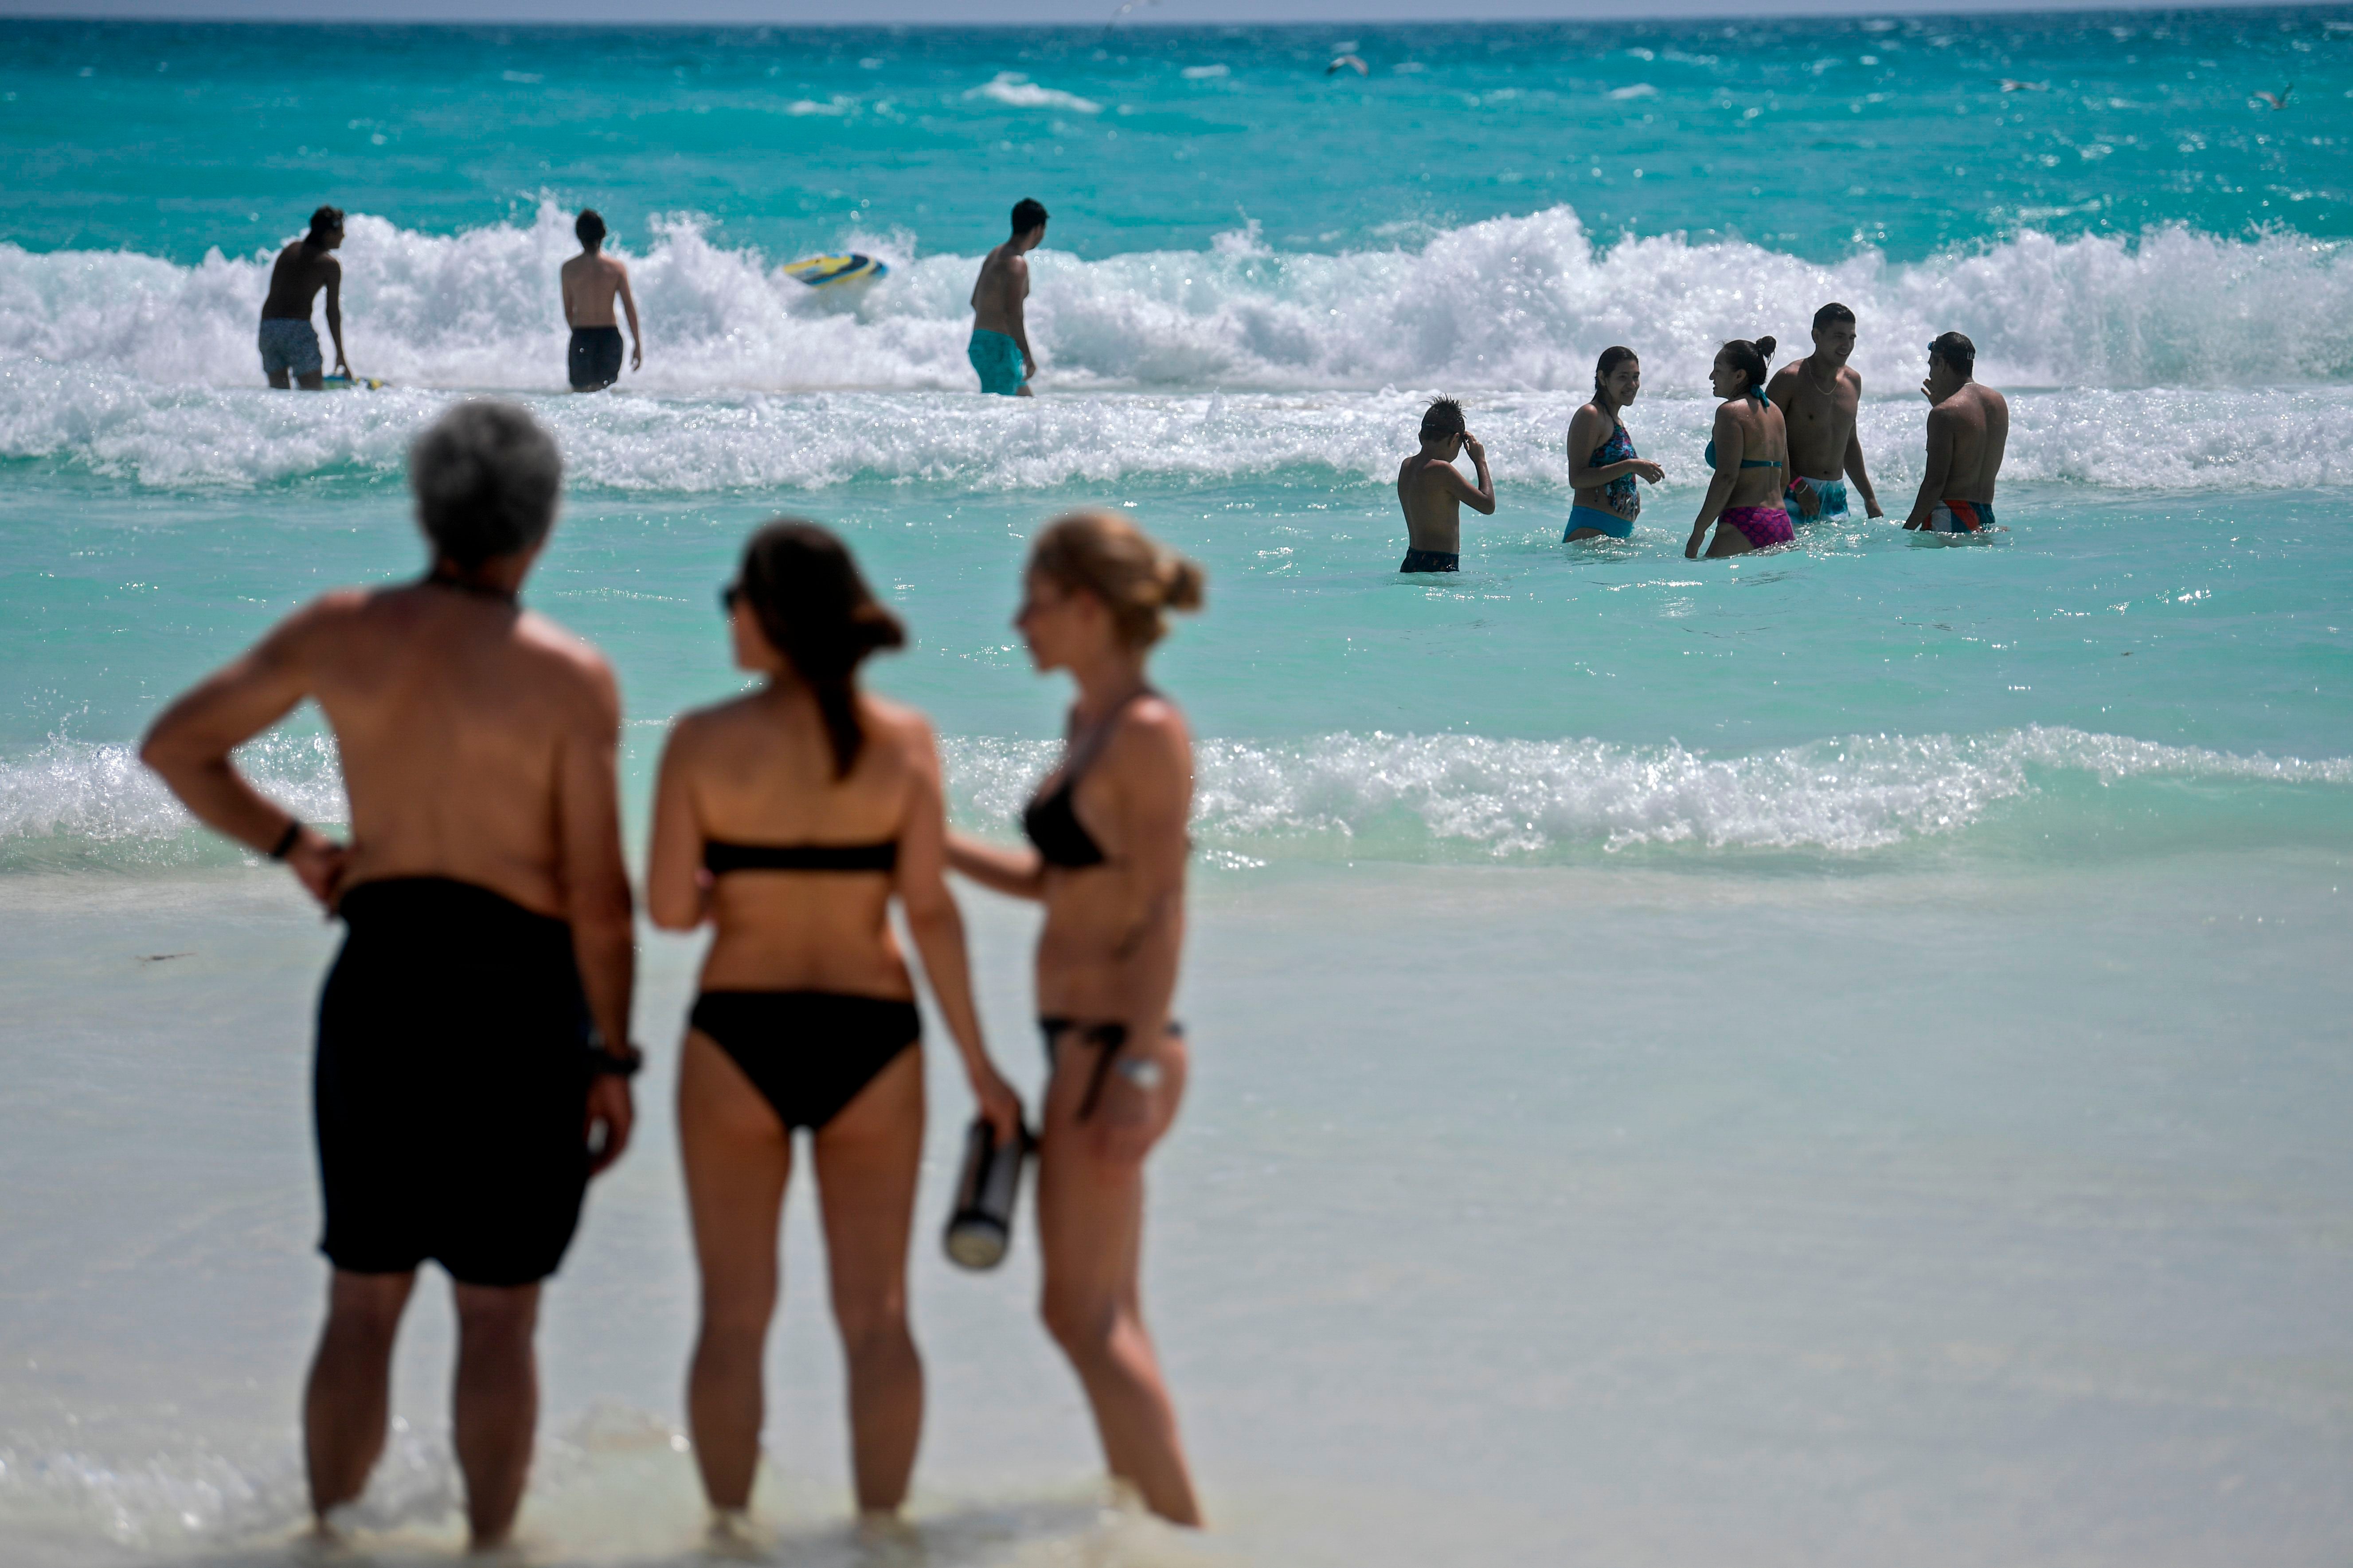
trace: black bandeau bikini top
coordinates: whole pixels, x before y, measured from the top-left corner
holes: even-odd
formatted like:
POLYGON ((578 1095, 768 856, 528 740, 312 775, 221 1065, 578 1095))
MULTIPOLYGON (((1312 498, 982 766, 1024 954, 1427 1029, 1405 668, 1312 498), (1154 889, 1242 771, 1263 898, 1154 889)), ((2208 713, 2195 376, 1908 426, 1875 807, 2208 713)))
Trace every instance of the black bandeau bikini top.
POLYGON ((893 872, 897 863, 898 843, 892 840, 859 844, 831 844, 760 845, 711 839, 704 842, 703 865, 714 876, 744 871, 893 872))
POLYGON ((1023 829, 1047 865, 1066 868, 1085 868, 1105 863, 1104 852, 1075 816, 1074 787, 1106 740, 1120 711, 1139 698, 1156 694, 1147 686, 1131 694, 1101 721, 1094 731, 1072 748, 1061 784, 1050 794, 1033 799, 1023 814, 1023 829))

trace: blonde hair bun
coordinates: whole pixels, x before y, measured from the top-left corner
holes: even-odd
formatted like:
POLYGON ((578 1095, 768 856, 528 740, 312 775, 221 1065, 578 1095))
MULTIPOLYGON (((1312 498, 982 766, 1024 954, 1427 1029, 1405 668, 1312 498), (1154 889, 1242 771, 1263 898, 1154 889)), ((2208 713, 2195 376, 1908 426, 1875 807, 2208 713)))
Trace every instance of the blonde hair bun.
POLYGON ((1030 554, 1029 567, 1064 588, 1091 594, 1111 611, 1118 636, 1131 647, 1148 647, 1161 639, 1167 630, 1164 611, 1197 611, 1205 601, 1206 574, 1198 563, 1157 543, 1121 513, 1090 510, 1058 518, 1038 535, 1030 554))

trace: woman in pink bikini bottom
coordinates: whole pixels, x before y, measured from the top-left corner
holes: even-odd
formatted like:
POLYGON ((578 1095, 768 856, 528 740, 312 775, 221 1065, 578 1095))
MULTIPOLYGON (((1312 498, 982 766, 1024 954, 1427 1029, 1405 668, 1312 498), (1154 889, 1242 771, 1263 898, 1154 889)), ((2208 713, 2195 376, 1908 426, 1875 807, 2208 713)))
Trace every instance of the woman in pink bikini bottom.
POLYGON ((1736 340, 1724 343, 1711 368, 1711 386, 1723 402, 1715 416, 1714 433, 1704 456, 1715 473, 1686 545, 1686 558, 1698 558, 1710 524, 1718 525, 1705 552, 1711 559, 1790 542, 1795 536, 1782 500, 1788 436, 1781 413, 1764 395, 1768 361, 1778 344, 1770 335, 1755 341, 1736 340))

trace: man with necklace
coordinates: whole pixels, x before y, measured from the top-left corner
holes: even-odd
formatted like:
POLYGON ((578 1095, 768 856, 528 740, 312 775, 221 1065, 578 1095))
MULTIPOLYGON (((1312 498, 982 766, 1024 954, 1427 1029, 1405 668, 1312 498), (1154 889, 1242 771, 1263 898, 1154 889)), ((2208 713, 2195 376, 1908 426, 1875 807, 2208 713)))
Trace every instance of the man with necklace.
POLYGON ((1883 517, 1867 473, 1856 427, 1862 388, 1862 377, 1846 364, 1856 342, 1856 318, 1849 307, 1832 301, 1815 312, 1812 328, 1813 353, 1789 363, 1772 377, 1767 394, 1785 416, 1791 474, 1785 498, 1793 521, 1803 522, 1849 516, 1848 480, 1862 494, 1869 519, 1883 517))

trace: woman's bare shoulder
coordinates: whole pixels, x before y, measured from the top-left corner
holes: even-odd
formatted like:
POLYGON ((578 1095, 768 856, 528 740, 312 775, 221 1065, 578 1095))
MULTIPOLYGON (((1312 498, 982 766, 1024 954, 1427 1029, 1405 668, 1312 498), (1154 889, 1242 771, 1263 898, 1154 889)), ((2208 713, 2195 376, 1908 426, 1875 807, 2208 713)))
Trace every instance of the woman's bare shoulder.
POLYGON ((729 735, 739 731, 754 720, 752 709, 758 694, 748 692, 713 703, 681 711, 670 722, 669 744, 673 751, 686 752, 721 742, 729 735))
POLYGON ((1139 756, 1188 754, 1190 741, 1189 728, 1182 711, 1171 699, 1154 691, 1128 704, 1118 716, 1105 749, 1139 756))

